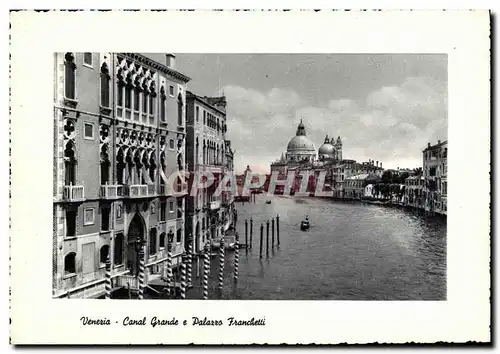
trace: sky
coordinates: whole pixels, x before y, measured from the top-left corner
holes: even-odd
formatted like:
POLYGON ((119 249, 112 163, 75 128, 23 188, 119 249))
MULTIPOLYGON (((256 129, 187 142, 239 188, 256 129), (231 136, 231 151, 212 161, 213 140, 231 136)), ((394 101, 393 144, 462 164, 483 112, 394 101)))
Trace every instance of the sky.
MULTIPOLYGON (((336 137, 341 136, 343 147, 343 158, 361 161, 375 160, 382 161, 384 168, 410 168, 422 166, 422 151, 429 142, 433 144, 447 139, 447 56, 442 54, 176 54, 176 69, 191 78, 187 90, 202 96, 214 96, 224 93, 227 99, 227 114, 228 136, 235 151, 235 170, 241 173, 248 164, 253 171, 269 173, 270 163, 285 153, 288 142, 295 134, 298 123, 303 120, 308 138, 315 144, 317 150, 327 135, 336 137)), ((150 58, 165 63, 164 54, 148 54, 150 58)))

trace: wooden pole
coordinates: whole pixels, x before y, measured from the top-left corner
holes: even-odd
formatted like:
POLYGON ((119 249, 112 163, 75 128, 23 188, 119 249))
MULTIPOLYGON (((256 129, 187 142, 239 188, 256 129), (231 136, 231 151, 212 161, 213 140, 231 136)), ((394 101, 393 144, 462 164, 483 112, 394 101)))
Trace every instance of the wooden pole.
POLYGON ((269 257, 269 228, 270 224, 268 219, 266 222, 266 257, 269 257))
POLYGON ((187 287, 190 288, 192 287, 192 269, 193 249, 193 238, 192 234, 189 234, 188 241, 188 248, 186 257, 187 265, 186 263, 187 269, 187 287))
POLYGON ((170 298, 172 296, 172 292, 173 284, 172 286, 173 278, 173 260, 172 249, 173 245, 172 244, 172 240, 169 239, 167 245, 167 274, 166 278, 167 282, 167 294, 170 298))
POLYGON ((204 257, 205 255, 204 261, 203 282, 203 299, 206 300, 208 299, 208 280, 210 268, 210 248, 207 242, 204 247, 204 257))
POLYGON ((145 277, 145 263, 144 259, 145 253, 145 249, 144 251, 145 246, 141 246, 141 247, 138 254, 139 260, 139 275, 138 280, 139 284, 138 295, 139 300, 143 300, 144 298, 145 277))
POLYGON ((238 233, 236 233, 235 238, 235 244, 234 263, 234 281, 237 282, 239 274, 239 237, 238 233))
POLYGON ((111 265, 109 253, 108 254, 106 259, 105 268, 105 281, 106 279, 105 288, 105 298, 107 299, 111 299, 112 282, 111 281, 111 265))
POLYGON ((250 249, 252 249, 253 245, 253 220, 251 216, 250 221, 250 249))
POLYGON ((224 237, 222 237, 220 241, 220 246, 219 259, 220 263, 219 274, 219 288, 222 293, 223 285, 224 265, 225 260, 224 258, 225 254, 225 250, 224 237))
POLYGON ((180 266, 181 268, 181 279, 180 283, 181 299, 185 299, 186 297, 186 289, 187 285, 186 280, 186 269, 188 262, 188 256, 186 255, 182 255, 181 262, 182 262, 180 266))
POLYGON ((246 248, 246 252, 248 252, 248 246, 249 248, 248 241, 248 221, 249 220, 245 219, 245 240, 246 248))
POLYGON ((263 231, 264 227, 262 223, 261 222, 260 231, 260 258, 262 258, 262 254, 263 240, 263 231))
POLYGON ((280 232, 279 219, 279 215, 277 215, 276 219, 276 223, 277 239, 277 245, 279 248, 280 244, 280 232))
POLYGON ((272 236, 271 249, 274 249, 275 237, 275 222, 274 218, 271 219, 272 225, 271 229, 272 231, 272 236))

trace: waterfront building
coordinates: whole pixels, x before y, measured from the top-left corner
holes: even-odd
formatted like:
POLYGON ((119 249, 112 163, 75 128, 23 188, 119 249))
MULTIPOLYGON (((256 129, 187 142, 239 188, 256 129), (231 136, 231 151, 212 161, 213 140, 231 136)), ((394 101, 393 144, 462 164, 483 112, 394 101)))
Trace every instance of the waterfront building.
POLYGON ((231 148, 230 141, 226 139, 227 127, 226 107, 227 103, 225 97, 203 97, 188 91, 187 98, 187 138, 188 146, 187 159, 190 173, 198 173, 209 172, 213 174, 215 178, 214 183, 208 188, 200 189, 195 197, 189 196, 187 200, 187 211, 186 232, 193 235, 195 244, 194 250, 199 253, 207 241, 216 242, 222 235, 223 231, 227 231, 232 224, 234 208, 234 196, 230 193, 223 193, 217 197, 215 192, 225 173, 232 171, 234 153, 231 148))
POLYGON ((424 208, 423 191, 425 183, 425 178, 421 175, 414 175, 408 177, 405 181, 405 186, 404 205, 409 206, 415 208, 424 208))
MULTIPOLYGON (((344 182, 348 177, 364 174, 371 174, 381 177, 384 170, 382 166, 382 162, 371 160, 361 163, 351 159, 343 159, 343 145, 341 137, 331 138, 327 134, 323 142, 316 153, 314 143, 309 140, 307 136, 304 124, 301 119, 296 131, 296 135, 291 138, 287 146, 286 153, 282 154, 280 158, 270 164, 271 173, 278 172, 279 179, 285 179, 288 172, 293 171, 298 175, 303 171, 308 170, 311 176, 319 176, 321 172, 325 174, 325 189, 333 191, 334 197, 341 197, 344 186, 344 182)), ((295 182, 292 190, 296 190, 300 184, 300 180, 298 177, 295 182)))
POLYGON ((425 201, 425 210, 428 211, 447 215, 447 141, 438 140, 438 144, 432 145, 429 142, 427 147, 422 151, 423 157, 423 176, 425 180, 425 184, 423 190, 425 201))
POLYGON ((380 177, 372 173, 362 173, 362 174, 351 176, 345 179, 341 195, 343 198, 356 199, 360 199, 364 197, 373 197, 373 184, 380 182, 380 177), (371 188, 367 187, 371 185, 371 188))
POLYGON ((175 55, 166 55, 166 63, 159 63, 137 53, 87 53, 55 53, 54 58, 55 71, 54 112, 53 240, 53 296, 57 298, 66 297, 88 298, 102 296, 105 290, 105 263, 109 256, 114 289, 129 284, 132 290, 137 289, 139 263, 142 256, 146 266, 146 280, 159 276, 165 262, 167 238, 173 239, 174 266, 184 247, 184 199, 182 195, 173 195, 165 185, 167 174, 184 168, 185 124, 185 104, 186 86, 190 79, 175 69, 175 55))

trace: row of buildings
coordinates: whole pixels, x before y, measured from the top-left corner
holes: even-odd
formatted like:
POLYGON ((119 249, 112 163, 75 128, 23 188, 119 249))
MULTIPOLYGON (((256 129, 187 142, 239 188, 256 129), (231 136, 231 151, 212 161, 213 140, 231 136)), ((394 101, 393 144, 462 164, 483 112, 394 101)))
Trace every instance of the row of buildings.
MULTIPOLYGON (((174 267, 179 261, 180 255, 185 252, 190 234, 194 239, 194 251, 199 252, 210 238, 217 239, 230 228, 234 209, 234 196, 226 194, 218 198, 213 197, 212 190, 201 190, 194 198, 185 193, 173 193, 166 185, 168 176, 177 172, 211 171, 221 178, 226 171, 233 169, 233 151, 227 137, 226 97, 200 97, 186 89, 190 78, 175 69, 175 55, 167 54, 163 64, 137 53, 55 53, 54 114, 53 251, 53 297, 58 298, 70 297, 85 298, 100 297, 104 292, 105 263, 109 255, 114 287, 138 286, 138 267, 142 256, 146 266, 146 279, 155 279, 162 275, 167 255, 167 242, 173 243, 174 267)), ((176 191, 181 191, 187 181, 177 176, 176 191)))
MULTIPOLYGON (((307 170, 311 176, 319 176, 321 172, 325 174, 325 189, 331 191, 335 198, 348 199, 378 198, 383 199, 391 198, 399 204, 441 214, 447 214, 447 141, 439 142, 434 145, 429 144, 423 151, 422 169, 384 169, 381 161, 370 160, 365 163, 343 158, 341 137, 330 139, 327 134, 322 145, 316 150, 314 145, 307 137, 305 126, 301 120, 297 128, 296 135, 291 138, 286 149, 279 159, 271 163, 271 173, 277 173, 284 180, 289 172, 294 172, 299 176, 301 171, 307 170)), ((292 193, 300 188, 301 180, 298 176, 292 189, 292 193)), ((308 189, 311 192, 315 190, 315 178, 311 178, 308 189)))
POLYGON ((347 180, 352 177, 362 174, 372 174, 380 177, 383 172, 382 162, 370 160, 366 162, 359 163, 358 161, 343 158, 343 148, 341 136, 330 139, 327 134, 322 145, 316 150, 314 143, 309 140, 307 136, 305 127, 301 119, 296 131, 296 135, 291 138, 286 149, 286 153, 283 153, 279 159, 271 163, 270 169, 272 173, 277 173, 281 176, 285 176, 290 172, 295 172, 298 174, 302 171, 309 170, 311 175, 318 175, 322 172, 325 173, 325 187, 330 189, 336 194, 343 190, 347 180))

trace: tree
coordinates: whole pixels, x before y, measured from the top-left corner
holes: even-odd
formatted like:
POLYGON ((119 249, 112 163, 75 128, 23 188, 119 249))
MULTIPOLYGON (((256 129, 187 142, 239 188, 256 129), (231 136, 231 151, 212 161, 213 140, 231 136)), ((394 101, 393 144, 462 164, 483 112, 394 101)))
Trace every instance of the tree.
POLYGON ((421 176, 423 173, 422 167, 419 167, 414 169, 414 174, 417 176, 421 176))
POLYGON ((383 172, 382 177, 382 182, 385 183, 391 183, 393 180, 393 173, 390 171, 387 170, 383 172))
POLYGON ((407 172, 403 172, 402 174, 401 172, 400 179, 400 183, 403 184, 404 184, 406 179, 409 177, 409 173, 407 172))

